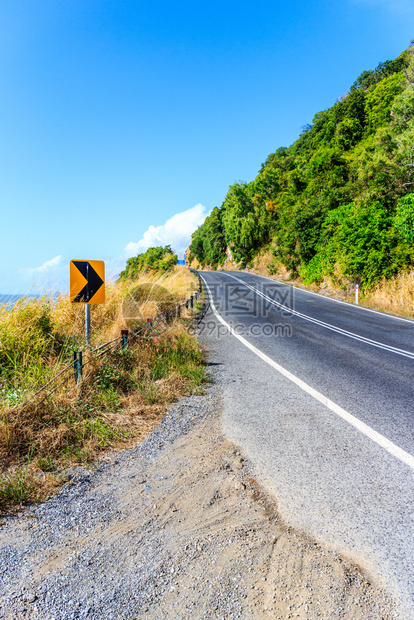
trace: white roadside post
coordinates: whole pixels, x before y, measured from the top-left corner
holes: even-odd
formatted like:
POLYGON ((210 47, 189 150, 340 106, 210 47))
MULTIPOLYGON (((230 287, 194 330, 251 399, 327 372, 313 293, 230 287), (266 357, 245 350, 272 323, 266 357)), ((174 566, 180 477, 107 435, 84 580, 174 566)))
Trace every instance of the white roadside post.
POLYGON ((357 283, 355 286, 355 304, 358 305, 359 301, 359 286, 357 283))

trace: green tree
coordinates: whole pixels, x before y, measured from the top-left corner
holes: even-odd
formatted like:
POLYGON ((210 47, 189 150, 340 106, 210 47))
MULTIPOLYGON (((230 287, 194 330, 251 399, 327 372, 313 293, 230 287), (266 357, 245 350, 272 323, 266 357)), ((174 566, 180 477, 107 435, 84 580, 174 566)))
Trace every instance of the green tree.
POLYGON ((399 199, 397 206, 395 221, 395 227, 404 239, 410 244, 414 242, 414 194, 411 193, 399 199))
POLYGON ((201 263, 216 266, 226 257, 226 246, 230 247, 236 260, 245 265, 271 240, 275 255, 295 276, 299 271, 309 281, 329 275, 337 277, 338 281, 359 277, 367 284, 413 265, 411 197, 403 198, 412 190, 414 167, 409 164, 414 143, 414 45, 396 59, 381 63, 373 70, 363 72, 351 87, 349 92, 328 109, 316 113, 311 125, 306 125, 297 140, 289 148, 281 147, 267 157, 256 178, 249 183, 236 183, 230 187, 222 203, 193 235, 191 250, 201 263))
POLYGON ((126 267, 119 275, 119 280, 134 279, 146 272, 156 270, 154 271, 165 272, 171 270, 177 263, 177 255, 172 251, 171 247, 168 245, 164 247, 160 246, 150 248, 145 252, 138 255, 127 260, 126 267))

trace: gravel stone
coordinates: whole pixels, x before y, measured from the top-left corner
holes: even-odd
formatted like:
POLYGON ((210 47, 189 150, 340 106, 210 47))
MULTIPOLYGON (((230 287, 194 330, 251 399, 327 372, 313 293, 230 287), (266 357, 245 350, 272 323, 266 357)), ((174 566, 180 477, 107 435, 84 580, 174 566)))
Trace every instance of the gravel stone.
POLYGON ((284 525, 278 514, 275 501, 260 485, 253 467, 240 448, 224 438, 220 425, 221 397, 225 376, 219 368, 211 366, 213 382, 204 395, 183 398, 171 408, 160 424, 144 442, 133 449, 112 455, 92 471, 79 467, 65 471, 67 481, 61 491, 42 505, 25 509, 20 516, 7 517, 0 531, 0 619, 59 620, 86 618, 95 620, 219 618, 275 618, 284 620, 288 617, 309 618, 348 618, 354 620, 394 619, 391 602, 357 568, 337 554, 331 554, 314 541, 284 525))

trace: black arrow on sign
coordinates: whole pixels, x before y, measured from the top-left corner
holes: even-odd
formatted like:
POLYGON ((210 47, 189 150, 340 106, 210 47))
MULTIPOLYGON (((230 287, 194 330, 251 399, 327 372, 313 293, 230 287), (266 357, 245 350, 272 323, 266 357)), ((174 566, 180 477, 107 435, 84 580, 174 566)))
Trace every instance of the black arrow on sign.
POLYGON ((73 261, 74 265, 85 278, 87 282, 83 288, 73 300, 73 303, 89 303, 93 297, 104 283, 101 277, 98 275, 88 261, 73 261))

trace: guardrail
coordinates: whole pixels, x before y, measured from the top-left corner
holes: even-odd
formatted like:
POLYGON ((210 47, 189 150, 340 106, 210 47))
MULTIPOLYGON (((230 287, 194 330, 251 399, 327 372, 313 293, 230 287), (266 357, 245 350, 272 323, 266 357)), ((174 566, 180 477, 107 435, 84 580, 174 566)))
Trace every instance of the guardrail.
POLYGON ((50 388, 44 395, 40 402, 42 402, 53 394, 60 387, 66 383, 73 377, 77 385, 87 380, 91 374, 84 378, 84 369, 91 364, 93 360, 107 355, 118 350, 125 349, 130 342, 137 337, 142 337, 149 336, 159 323, 164 322, 168 324, 174 317, 180 319, 182 308, 194 308, 194 302, 197 301, 202 292, 203 287, 201 278, 196 270, 190 269, 198 278, 199 286, 198 290, 187 299, 168 311, 158 314, 153 318, 147 319, 147 325, 144 327, 139 327, 131 331, 127 330, 121 330, 121 336, 87 351, 90 358, 84 361, 83 351, 73 351, 73 361, 66 366, 53 378, 21 404, 24 405, 31 401, 41 393, 50 388))

